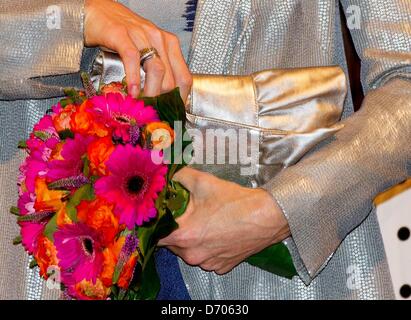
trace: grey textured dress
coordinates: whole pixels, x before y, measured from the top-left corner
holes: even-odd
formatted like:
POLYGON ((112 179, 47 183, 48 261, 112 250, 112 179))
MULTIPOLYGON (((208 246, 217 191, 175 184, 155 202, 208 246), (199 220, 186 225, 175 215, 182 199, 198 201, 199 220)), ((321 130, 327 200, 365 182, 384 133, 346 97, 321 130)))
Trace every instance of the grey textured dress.
MULTIPOLYGON (((194 73, 245 74, 269 68, 287 68, 313 66, 339 65, 347 72, 347 66, 342 39, 339 3, 349 19, 356 12, 362 24, 350 30, 362 62, 362 83, 367 95, 360 112, 353 114, 351 95, 347 98, 343 115, 345 126, 332 140, 274 178, 265 186, 284 209, 293 237, 286 240, 300 275, 292 280, 282 279, 243 263, 224 277, 179 263, 191 298, 230 299, 385 299, 394 297, 384 250, 372 200, 377 194, 411 175, 411 34, 411 4, 409 0, 269 0, 263 1, 241 0, 203 0, 199 2, 189 56, 189 66, 194 73)), ((33 125, 61 92, 62 85, 75 85, 80 67, 89 68, 95 52, 82 50, 82 1, 19 1, 3 0, 0 6, 0 69, 2 76, 0 83, 0 195, 1 223, 0 298, 49 298, 59 296, 57 290, 50 290, 38 279, 37 270, 28 270, 29 261, 22 249, 9 245, 18 231, 13 218, 7 214, 7 207, 16 200, 16 188, 14 184, 21 155, 15 148, 17 141, 28 134, 33 125), (58 3, 62 16, 61 29, 49 29, 46 23, 47 7, 58 3)))

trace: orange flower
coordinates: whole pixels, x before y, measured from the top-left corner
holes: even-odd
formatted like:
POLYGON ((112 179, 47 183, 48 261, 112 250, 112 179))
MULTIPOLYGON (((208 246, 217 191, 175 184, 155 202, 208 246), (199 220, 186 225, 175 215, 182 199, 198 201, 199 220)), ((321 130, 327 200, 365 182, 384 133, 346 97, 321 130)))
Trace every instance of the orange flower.
POLYGON ((74 285, 74 292, 71 292, 75 297, 84 300, 106 300, 110 293, 110 288, 107 288, 100 279, 96 279, 96 284, 90 281, 84 280, 74 285))
MULTIPOLYGON (((112 285, 113 276, 118 260, 121 250, 125 242, 125 237, 121 235, 118 240, 108 247, 103 251, 104 260, 102 273, 101 273, 100 277, 103 282, 107 287, 112 285)), ((138 260, 138 254, 134 253, 129 259, 123 267, 117 283, 118 286, 124 289, 127 289, 132 278, 133 273, 135 267, 138 260)))
POLYGON ((102 237, 102 243, 105 247, 112 242, 119 231, 119 227, 118 218, 114 215, 113 211, 114 205, 108 203, 104 200, 100 198, 95 199, 97 200, 89 201, 82 201, 77 207, 77 216, 78 220, 85 223, 100 233, 102 237))
POLYGON ((125 236, 120 236, 117 240, 104 249, 103 253, 104 259, 102 272, 100 276, 103 282, 107 286, 112 286, 112 280, 115 268, 117 263, 118 257, 125 242, 125 236))
POLYGON ((63 160, 65 159, 61 156, 61 152, 65 143, 65 141, 61 141, 56 144, 56 145, 53 149, 50 155, 50 161, 53 160, 63 160))
POLYGON ((35 187, 36 199, 34 207, 37 211, 49 211, 47 210, 58 211, 63 205, 62 199, 69 193, 67 191, 49 190, 47 186, 46 182, 44 178, 36 178, 35 183, 35 187))
POLYGON ((57 131, 62 131, 66 129, 70 129, 71 128, 70 124, 71 116, 76 110, 76 106, 71 104, 69 104, 62 109, 61 112, 52 116, 53 123, 57 131))
POLYGON ((143 136, 146 141, 150 140, 153 148, 159 150, 166 149, 171 145, 174 140, 175 136, 174 131, 167 123, 163 122, 153 122, 146 125, 145 129, 143 133, 143 136))
POLYGON ((57 211, 57 226, 61 227, 62 226, 66 224, 68 224, 72 223, 72 221, 68 215, 67 213, 66 206, 64 203, 61 208, 57 211))
POLYGON ((104 85, 100 88, 101 93, 105 95, 109 93, 119 93, 123 95, 124 96, 126 96, 125 92, 125 88, 123 84, 120 82, 111 82, 111 83, 104 85))
POLYGON ((91 103, 88 99, 81 104, 81 106, 71 116, 70 125, 73 131, 81 134, 88 135, 95 135, 99 137, 106 137, 109 133, 109 129, 104 126, 103 124, 96 122, 91 113, 87 112, 87 109, 91 103))
POLYGON ((103 255, 104 259, 102 271, 100 275, 100 277, 102 281, 105 286, 110 287, 112 284, 112 280, 117 260, 117 259, 113 252, 110 248, 105 248, 103 252, 103 255))
POLYGON ((137 262, 137 255, 133 254, 124 266, 120 275, 117 283, 120 288, 127 289, 132 278, 135 266, 137 262))
POLYGON ((40 270, 40 275, 47 280, 48 276, 47 271, 50 266, 58 266, 58 262, 57 253, 56 249, 53 243, 45 236, 41 235, 37 241, 37 251, 34 256, 36 260, 40 270))
POLYGON ((87 155, 90 162, 90 169, 92 175, 107 175, 106 162, 115 148, 111 138, 107 136, 108 137, 101 138, 91 143, 88 147, 87 155))

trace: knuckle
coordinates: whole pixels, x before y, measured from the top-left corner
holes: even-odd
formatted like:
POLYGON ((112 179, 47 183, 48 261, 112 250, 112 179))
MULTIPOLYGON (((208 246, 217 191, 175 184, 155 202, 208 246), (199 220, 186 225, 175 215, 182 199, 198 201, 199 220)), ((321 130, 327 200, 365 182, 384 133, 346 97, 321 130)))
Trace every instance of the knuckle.
POLYGON ((171 45, 180 47, 180 41, 178 37, 175 34, 169 33, 167 35, 167 40, 171 45))
POLYGON ((125 59, 136 59, 136 58, 139 54, 138 50, 136 48, 130 47, 128 47, 123 50, 123 55, 125 59))
POLYGON ((150 72, 157 76, 163 76, 165 73, 165 67, 161 60, 157 58, 158 59, 152 59, 151 62, 153 63, 148 63, 147 70, 148 68, 148 72, 150 72))
POLYGON ((204 262, 202 257, 201 256, 201 255, 194 251, 189 251, 185 253, 185 255, 184 260, 190 265, 200 265, 204 262))
POLYGON ((182 247, 187 247, 185 248, 191 247, 197 243, 197 237, 196 233, 191 230, 180 230, 182 231, 175 234, 176 242, 182 247))
POLYGON ((123 36, 127 36, 128 32, 126 27, 124 25, 120 25, 116 24, 118 25, 109 26, 108 30, 112 30, 111 31, 115 36, 119 37, 123 36))
POLYGON ((155 26, 151 26, 148 30, 147 32, 151 40, 155 43, 159 43, 163 41, 163 33, 160 29, 155 26))
POLYGON ((214 265, 210 263, 202 263, 204 264, 200 264, 200 266, 203 270, 208 271, 213 271, 214 269, 214 265))
POLYGON ((180 81, 181 85, 188 87, 191 87, 193 84, 193 78, 191 74, 191 73, 187 72, 189 73, 182 75, 180 81))
POLYGON ((174 81, 172 80, 168 80, 163 83, 162 90, 166 92, 173 90, 175 87, 176 86, 174 81))

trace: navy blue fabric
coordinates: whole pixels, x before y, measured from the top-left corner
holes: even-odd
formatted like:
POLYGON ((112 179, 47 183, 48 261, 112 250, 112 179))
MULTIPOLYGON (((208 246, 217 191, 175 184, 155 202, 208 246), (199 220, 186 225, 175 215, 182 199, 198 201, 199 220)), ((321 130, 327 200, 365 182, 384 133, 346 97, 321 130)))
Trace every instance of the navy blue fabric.
POLYGON ((198 4, 198 0, 188 0, 186 4, 186 11, 183 17, 185 17, 187 22, 186 24, 186 28, 183 30, 187 31, 192 32, 194 27, 194 23, 197 5, 198 4))
POLYGON ((156 300, 191 300, 180 271, 177 258, 172 252, 164 248, 159 249, 155 255, 156 267, 160 278, 161 288, 156 300))

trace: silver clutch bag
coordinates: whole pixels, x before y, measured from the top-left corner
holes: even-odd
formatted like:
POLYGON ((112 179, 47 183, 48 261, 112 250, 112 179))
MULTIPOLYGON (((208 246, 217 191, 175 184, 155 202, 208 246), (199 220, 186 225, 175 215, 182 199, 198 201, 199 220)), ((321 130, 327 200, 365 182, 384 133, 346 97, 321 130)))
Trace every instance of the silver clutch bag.
POLYGON ((244 185, 256 187, 265 183, 283 168, 295 163, 322 141, 330 137, 344 126, 338 121, 340 120, 347 91, 346 76, 340 67, 315 67, 311 68, 276 70, 266 70, 246 76, 194 75, 192 91, 186 108, 187 114, 187 127, 202 132, 194 135, 195 155, 196 167, 221 177, 244 185), (210 141, 214 138, 214 144, 210 141))
MULTIPOLYGON (((283 168, 295 163, 322 141, 330 137, 344 126, 339 123, 347 90, 346 76, 339 66, 275 70, 266 70, 247 76, 193 75, 193 87, 186 106, 187 118, 186 126, 194 141, 194 155, 192 166, 246 186, 256 187, 265 183, 283 168)), ((95 60, 92 73, 92 80, 96 86, 101 82, 121 81, 124 76, 123 64, 117 54, 102 50, 95 60)))

